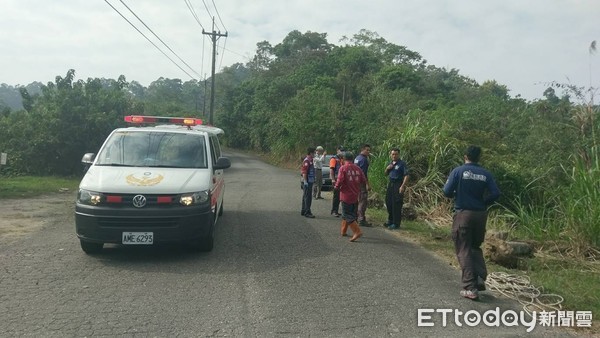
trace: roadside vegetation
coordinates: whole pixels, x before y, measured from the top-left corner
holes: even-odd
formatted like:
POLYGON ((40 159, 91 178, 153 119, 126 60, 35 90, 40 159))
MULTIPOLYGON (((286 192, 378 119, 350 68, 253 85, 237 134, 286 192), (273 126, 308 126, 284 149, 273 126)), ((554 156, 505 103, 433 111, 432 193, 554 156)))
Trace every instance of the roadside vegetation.
POLYGON ((0 200, 5 199, 11 199, 32 198, 62 192, 73 192, 77 190, 79 184, 80 178, 59 177, 45 176, 17 176, 15 177, 0 177, 0 200))
MULTIPOLYGON (((524 263, 519 273, 528 273, 537 284, 564 294, 566 307, 573 310, 598 309, 600 240, 600 110, 595 101, 597 88, 553 82, 539 87, 544 98, 531 102, 511 93, 507 87, 493 80, 480 83, 460 74, 459 70, 442 68, 430 64, 418 52, 390 43, 372 31, 362 30, 336 45, 329 42, 325 33, 291 31, 280 43, 258 42, 255 56, 248 63, 231 65, 217 75, 215 124, 225 130, 225 143, 228 147, 261 153, 278 165, 298 163, 308 146, 322 145, 331 154, 339 144, 357 152, 362 143, 369 143, 373 150, 370 175, 376 205, 381 204, 386 182, 383 169, 391 147, 399 147, 411 170, 411 183, 406 202, 410 204, 420 222, 430 222, 442 231, 449 226, 451 204, 440 192, 449 171, 461 162, 463 150, 472 143, 483 147, 482 163, 494 174, 503 195, 491 211, 490 228, 507 231, 509 238, 533 242, 537 251, 535 257, 524 263)), ((75 80, 75 70, 69 70, 65 77, 59 76, 32 96, 24 86, 19 89, 24 109, 0 108, 0 151, 9 153, 9 164, 0 168, 0 193, 5 197, 13 194, 5 183, 8 177, 35 176, 72 176, 80 174, 80 159, 84 153, 97 151, 106 135, 116 127, 124 125, 122 116, 132 114, 208 117, 201 110, 208 107, 204 82, 160 78, 147 88, 124 78, 75 80)), ((590 61, 596 51, 594 42, 589 49, 590 61)), ((413 234, 424 233, 416 225, 413 234)))

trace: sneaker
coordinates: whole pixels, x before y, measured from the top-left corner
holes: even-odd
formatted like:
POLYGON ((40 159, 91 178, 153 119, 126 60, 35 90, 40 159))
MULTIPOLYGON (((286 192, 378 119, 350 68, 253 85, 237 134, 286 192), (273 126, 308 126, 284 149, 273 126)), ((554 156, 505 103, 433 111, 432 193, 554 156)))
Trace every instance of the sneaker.
POLYGON ((332 212, 331 215, 335 217, 340 217, 341 215, 337 212, 332 212))
POLYGON ((393 230, 399 229, 399 226, 395 224, 390 224, 388 227, 388 229, 393 230))
POLYGON ((363 227, 371 227, 372 225, 366 221, 364 220, 363 220, 359 222, 359 225, 363 227))
POLYGON ((308 218, 315 218, 315 216, 314 215, 310 213, 306 213, 304 216, 308 218))
POLYGON ((464 289, 460 291, 460 295, 465 298, 467 298, 473 300, 478 300, 479 298, 478 291, 476 290, 464 290, 464 289))

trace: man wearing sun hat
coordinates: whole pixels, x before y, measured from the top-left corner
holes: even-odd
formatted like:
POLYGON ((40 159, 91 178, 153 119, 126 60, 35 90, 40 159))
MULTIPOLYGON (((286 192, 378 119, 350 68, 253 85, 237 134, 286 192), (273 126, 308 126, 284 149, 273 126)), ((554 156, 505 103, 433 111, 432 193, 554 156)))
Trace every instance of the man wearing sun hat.
POLYGON ((323 176, 322 171, 323 169, 326 152, 322 146, 317 146, 315 155, 313 161, 315 172, 315 181, 313 189, 313 199, 323 199, 321 192, 323 180, 323 176))

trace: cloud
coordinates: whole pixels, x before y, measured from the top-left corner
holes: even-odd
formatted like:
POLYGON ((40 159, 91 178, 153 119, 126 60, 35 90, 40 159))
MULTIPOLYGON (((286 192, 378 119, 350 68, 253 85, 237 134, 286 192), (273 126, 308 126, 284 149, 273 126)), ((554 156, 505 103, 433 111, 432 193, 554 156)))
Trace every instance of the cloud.
MULTIPOLYGON (((600 2, 575 0, 531 0, 449 1, 429 0, 413 1, 405 0, 345 1, 319 0, 253 1, 231 0, 215 1, 219 16, 210 2, 191 1, 202 25, 208 31, 212 30, 211 18, 203 4, 208 5, 219 31, 227 31, 228 37, 217 40, 220 47, 217 66, 228 66, 236 62, 247 63, 254 54, 257 43, 265 40, 276 46, 292 30, 326 33, 330 43, 338 44, 343 35, 350 37, 364 28, 376 32, 391 43, 404 46, 419 53, 431 64, 441 67, 459 69, 461 74, 481 82, 492 79, 509 87, 512 95, 521 94, 528 99, 539 98, 546 87, 540 84, 568 79, 578 85, 589 85, 590 67, 597 72, 600 55, 590 58, 587 50, 591 41, 600 39, 597 20, 600 15, 600 2)), ((75 69, 79 78, 98 77, 117 78, 120 74, 146 85, 160 77, 179 78, 185 81, 190 78, 147 41, 103 1, 62 1, 44 2, 21 0, 4 0, 3 11, 0 62, 6 66, 0 75, 0 83, 25 84, 34 81, 52 81, 57 74, 63 76, 69 68, 75 69)), ((165 2, 161 0, 147 0, 142 2, 124 1, 127 5, 193 69, 202 75, 210 73, 211 41, 194 18, 184 2, 165 2)), ((182 65, 119 1, 109 0, 113 5, 133 22, 177 63, 182 65)), ((186 71, 196 77, 192 71, 183 66, 186 71)))

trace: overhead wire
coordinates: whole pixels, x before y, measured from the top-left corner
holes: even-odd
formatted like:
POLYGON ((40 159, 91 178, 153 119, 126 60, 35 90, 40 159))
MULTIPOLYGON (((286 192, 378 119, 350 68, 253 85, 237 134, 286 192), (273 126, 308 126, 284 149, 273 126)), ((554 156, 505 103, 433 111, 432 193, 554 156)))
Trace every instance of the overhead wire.
MULTIPOLYGON (((207 11, 212 20, 213 24, 214 25, 215 25, 214 18, 215 17, 211 14, 210 10, 207 5, 205 1, 206 0, 202 0, 203 4, 204 4, 205 8, 207 11)), ((217 28, 218 30, 218 25, 217 28)))
MULTIPOLYGON (((225 39, 221 48, 220 43, 219 46, 222 52, 220 52, 221 58, 220 62, 219 63, 219 69, 220 67, 221 69, 224 56, 225 47, 227 40, 227 35, 225 35, 225 39)), ((214 9, 225 32, 227 32, 227 29, 226 29, 214 0, 211 0, 214 9)), ((207 11, 213 20, 213 25, 214 23, 214 16, 211 14, 209 9, 204 0, 202 0, 204 4, 207 11)), ((217 28, 218 30, 218 25, 217 28)))
POLYGON ((224 30, 227 31, 227 30, 222 20, 219 12, 214 1, 215 0, 212 0, 212 3, 215 10, 217 14, 217 16, 222 25, 224 30))
POLYGON ((224 54, 225 47, 227 40, 227 38, 225 38, 225 41, 224 39, 221 55, 221 59, 219 64, 219 68, 223 67, 222 66, 222 64, 224 56, 225 52, 224 54))
POLYGON ((192 79, 196 78, 190 74, 178 64, 161 49, 150 39, 141 31, 130 21, 117 9, 107 0, 103 0, 116 12, 126 21, 139 33, 149 42, 157 49, 166 57, 176 66, 192 79))
MULTIPOLYGON (((192 3, 190 0, 184 0, 190 12, 196 21, 202 29, 203 33, 204 32, 205 30, 204 26, 201 23, 192 3)), ((203 34, 202 47, 201 67, 201 71, 199 72, 203 73, 204 71, 205 49, 205 42, 206 40, 204 34, 203 34)))
POLYGON ((204 31, 204 28, 199 19, 192 4, 190 0, 184 0, 193 17, 194 17, 196 21, 200 26, 204 31))
POLYGON ((193 72, 200 77, 202 76, 197 72, 174 51, 149 27, 129 6, 127 6, 123 0, 120 0, 121 3, 139 20, 156 38, 184 64, 193 72))

